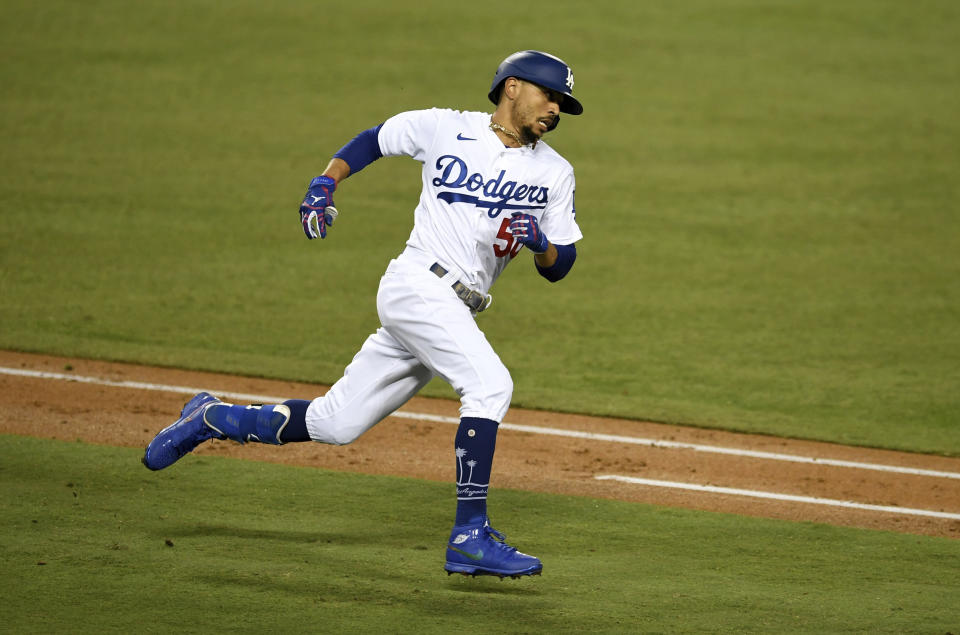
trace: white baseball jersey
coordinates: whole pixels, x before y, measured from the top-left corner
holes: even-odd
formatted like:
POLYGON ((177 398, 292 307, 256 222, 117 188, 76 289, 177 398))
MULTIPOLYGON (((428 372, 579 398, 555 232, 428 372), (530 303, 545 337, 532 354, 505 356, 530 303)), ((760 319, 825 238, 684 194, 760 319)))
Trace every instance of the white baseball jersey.
POLYGON ((379 146, 384 156, 408 155, 422 162, 423 191, 415 213, 415 225, 403 253, 390 263, 377 291, 377 310, 382 326, 367 339, 340 379, 324 396, 311 401, 305 417, 311 439, 332 444, 350 443, 409 400, 436 375, 448 382, 461 397, 461 416, 501 421, 509 406, 514 386, 510 374, 476 323, 475 314, 452 292, 451 278, 485 294, 522 245, 507 231, 512 213, 521 212, 535 216, 548 239, 557 244, 570 244, 583 237, 575 219, 573 170, 570 164, 541 140, 535 147, 506 148, 489 126, 490 114, 435 109, 402 113, 386 121, 378 133, 379 146), (427 268, 437 261, 449 272, 442 280, 427 268))
POLYGON ((485 294, 522 246, 507 231, 511 213, 522 212, 535 216, 544 234, 553 244, 571 244, 583 237, 576 222, 574 201, 575 181, 572 165, 541 140, 535 147, 507 148, 489 127, 491 116, 486 113, 431 109, 401 113, 385 121, 379 132, 379 146, 384 156, 407 155, 423 163, 422 190, 408 247, 435 256, 448 270, 457 271, 462 282, 485 294))

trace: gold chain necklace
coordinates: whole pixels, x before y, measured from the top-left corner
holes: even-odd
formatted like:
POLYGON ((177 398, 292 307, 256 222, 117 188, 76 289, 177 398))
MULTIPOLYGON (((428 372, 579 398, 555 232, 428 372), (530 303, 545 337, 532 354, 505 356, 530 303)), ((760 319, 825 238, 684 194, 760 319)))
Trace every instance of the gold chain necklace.
MULTIPOLYGON (((521 147, 525 145, 521 140, 519 135, 515 132, 509 130, 500 124, 493 121, 491 116, 491 120, 489 126, 491 130, 495 131, 500 131, 509 137, 515 140, 521 147)), ((534 147, 536 142, 535 141, 532 147, 534 147)))

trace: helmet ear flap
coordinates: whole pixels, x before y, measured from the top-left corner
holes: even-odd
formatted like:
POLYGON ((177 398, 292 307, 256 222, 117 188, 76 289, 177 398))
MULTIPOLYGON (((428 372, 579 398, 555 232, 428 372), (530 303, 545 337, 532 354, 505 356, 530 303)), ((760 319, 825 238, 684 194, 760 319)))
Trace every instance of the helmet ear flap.
POLYGON ((502 92, 503 87, 506 79, 504 79, 501 81, 492 88, 488 95, 488 99, 495 105, 498 105, 502 92))

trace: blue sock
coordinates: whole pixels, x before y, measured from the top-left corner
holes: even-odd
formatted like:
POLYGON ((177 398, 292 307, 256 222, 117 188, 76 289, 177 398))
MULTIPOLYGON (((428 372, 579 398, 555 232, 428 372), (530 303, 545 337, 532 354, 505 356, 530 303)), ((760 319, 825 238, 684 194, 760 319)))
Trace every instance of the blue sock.
POLYGON ((457 494, 456 525, 477 524, 482 523, 486 518, 486 502, 498 427, 498 422, 488 419, 465 417, 461 419, 455 439, 455 451, 457 470, 457 494))
POLYGON ((285 443, 310 441, 311 439, 307 430, 305 419, 305 415, 310 402, 305 400, 288 400, 282 403, 290 408, 291 415, 289 420, 281 435, 281 441, 285 443))
POLYGON ((311 440, 306 428, 305 414, 310 402, 303 400, 289 400, 283 403, 290 409, 290 416, 279 432, 281 438, 276 438, 277 429, 284 421, 271 414, 275 405, 267 405, 257 408, 226 403, 214 404, 206 412, 204 418, 213 427, 227 438, 243 443, 254 441, 273 444, 294 442, 311 440))

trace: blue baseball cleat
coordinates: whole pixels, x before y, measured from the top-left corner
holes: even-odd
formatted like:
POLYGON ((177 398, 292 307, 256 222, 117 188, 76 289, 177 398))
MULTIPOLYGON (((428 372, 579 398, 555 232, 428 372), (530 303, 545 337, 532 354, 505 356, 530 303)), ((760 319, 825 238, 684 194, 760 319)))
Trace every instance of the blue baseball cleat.
POLYGON ((450 541, 447 547, 445 569, 449 574, 458 573, 474 576, 479 575, 491 575, 515 578, 526 575, 541 575, 543 567, 541 561, 535 557, 520 552, 515 548, 506 544, 504 535, 490 527, 489 522, 485 521, 482 525, 455 526, 452 531, 450 541))
POLYGON ((205 441, 212 438, 226 438, 217 431, 206 424, 204 417, 207 408, 212 404, 221 403, 219 399, 205 392, 201 392, 192 398, 183 408, 179 420, 161 431, 146 448, 142 463, 151 470, 161 470, 171 465, 205 441))

